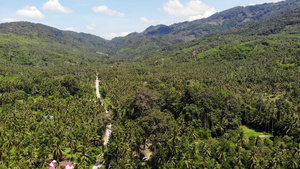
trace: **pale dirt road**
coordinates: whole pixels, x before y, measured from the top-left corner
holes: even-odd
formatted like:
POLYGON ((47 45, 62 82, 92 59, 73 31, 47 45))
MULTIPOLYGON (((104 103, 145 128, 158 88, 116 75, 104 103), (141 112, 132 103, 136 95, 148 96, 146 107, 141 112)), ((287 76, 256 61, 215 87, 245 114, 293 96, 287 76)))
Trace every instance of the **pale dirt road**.
POLYGON ((99 82, 98 75, 97 75, 95 83, 96 87, 96 94, 98 100, 99 98, 101 102, 101 96, 99 90, 99 82))
MULTIPOLYGON (((105 147, 108 143, 112 132, 112 125, 111 123, 107 125, 106 124, 106 129, 105 136, 104 145, 105 147)), ((95 84, 96 88, 96 93, 97 99, 99 99, 101 103, 103 103, 99 90, 99 84, 98 73, 96 77, 96 83, 95 81, 96 85, 95 84)), ((103 154, 99 154, 98 158, 92 169, 97 169, 101 167, 102 167, 101 161, 103 157, 103 154)), ((105 110, 106 114, 107 116, 108 114, 108 110, 105 110)))

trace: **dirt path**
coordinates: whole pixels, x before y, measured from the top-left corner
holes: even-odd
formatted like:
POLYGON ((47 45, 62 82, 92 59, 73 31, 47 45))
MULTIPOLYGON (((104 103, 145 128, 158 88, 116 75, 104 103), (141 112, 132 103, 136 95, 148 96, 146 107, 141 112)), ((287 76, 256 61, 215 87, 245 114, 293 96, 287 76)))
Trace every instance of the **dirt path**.
MULTIPOLYGON (((106 125, 106 129, 105 136, 104 145, 105 147, 108 143, 112 132, 112 125, 111 123, 106 125)), ((98 98, 103 105, 103 99, 102 101, 101 96, 99 90, 99 82, 98 75, 97 73, 96 80, 96 92, 97 100, 98 98)), ((98 158, 92 169, 97 169, 101 167, 102 167, 101 161, 102 161, 103 156, 102 152, 101 154, 99 154, 98 158)), ((108 110, 105 110, 107 116, 109 115, 108 112, 108 110)))
POLYGON ((97 73, 95 84, 96 82, 95 86, 96 84, 96 92, 97 100, 98 98, 101 102, 102 101, 101 96, 99 90, 99 82, 98 75, 97 73))

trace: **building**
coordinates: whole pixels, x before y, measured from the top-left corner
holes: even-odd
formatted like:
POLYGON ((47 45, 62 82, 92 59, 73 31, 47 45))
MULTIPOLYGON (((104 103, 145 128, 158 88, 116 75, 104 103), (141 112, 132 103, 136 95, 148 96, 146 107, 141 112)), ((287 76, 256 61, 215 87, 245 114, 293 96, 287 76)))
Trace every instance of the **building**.
MULTIPOLYGON (((59 165, 65 167, 65 169, 74 169, 75 167, 75 163, 71 162, 60 162, 59 165)), ((54 160, 50 162, 48 169, 57 169, 58 167, 57 161, 55 160, 54 160)))

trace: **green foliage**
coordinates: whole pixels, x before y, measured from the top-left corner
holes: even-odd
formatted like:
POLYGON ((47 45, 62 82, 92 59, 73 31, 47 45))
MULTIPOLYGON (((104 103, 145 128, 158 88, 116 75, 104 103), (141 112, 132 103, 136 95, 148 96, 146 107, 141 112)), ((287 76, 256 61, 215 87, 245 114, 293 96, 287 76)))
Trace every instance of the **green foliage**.
MULTIPOLYGON (((195 40, 196 38, 209 36, 209 35, 226 31, 233 32, 235 28, 239 28, 238 30, 251 36, 256 35, 268 35, 278 33, 286 29, 292 30, 286 25, 295 25, 299 24, 299 14, 291 12, 289 15, 278 17, 278 16, 289 12, 293 10, 300 10, 299 6, 300 4, 298 0, 290 0, 277 3, 269 4, 264 4, 253 6, 237 7, 224 11, 215 14, 210 17, 189 22, 177 23, 169 26, 163 25, 151 26, 141 33, 133 33, 123 38, 116 38, 111 41, 117 48, 116 54, 123 59, 126 58, 131 58, 143 55, 152 55, 153 50, 164 48, 170 48, 175 44, 181 44, 185 42, 189 42, 195 40), (263 26, 256 24, 258 22, 265 22, 267 23, 263 26), (249 25, 248 29, 245 29, 244 25, 249 25)), ((294 27, 293 31, 296 32, 300 30, 294 27)))
POLYGON ((267 137, 271 137, 271 135, 267 133, 259 132, 256 131, 252 129, 250 129, 246 126, 240 126, 240 130, 241 128, 244 134, 247 138, 254 137, 258 137, 262 135, 266 135, 267 137))
POLYGON ((94 164, 98 155, 103 154, 102 161, 106 168, 266 168, 299 168, 300 155, 299 150, 300 127, 299 106, 300 101, 299 52, 300 42, 299 25, 299 10, 284 12, 287 8, 281 5, 297 7, 298 1, 286 1, 278 4, 260 5, 255 7, 237 8, 217 14, 206 20, 178 24, 178 26, 189 25, 181 31, 174 24, 172 29, 164 26, 152 27, 145 32, 152 35, 131 34, 127 37, 109 42, 91 35, 66 32, 36 24, 24 23, 0 24, 0 168, 45 168, 52 159, 72 161, 76 163, 78 168, 86 168, 94 164), (170 46, 180 41, 176 35, 163 35, 175 31, 180 38, 193 34, 204 37, 182 44, 170 46), (100 93, 105 98, 102 103, 96 100, 94 83, 96 75, 100 78, 100 93), (112 134, 107 146, 103 146, 106 125, 112 123, 112 134), (254 13, 252 20, 264 20, 261 22, 242 23, 254 13), (269 132, 274 137, 262 139, 256 136, 269 132), (232 27, 237 28, 224 32, 206 35, 203 34, 227 29, 232 27), (196 23, 205 21, 200 30, 196 23), (256 129, 249 132, 243 125, 256 129), (283 15, 272 17, 278 12, 283 12, 283 15), (127 58, 116 59, 125 54, 127 58), (117 43, 113 49, 110 43, 117 43), (220 17, 229 18, 224 22, 220 17), (274 7, 279 11, 272 11, 274 7), (109 117, 105 110, 109 111, 109 117))

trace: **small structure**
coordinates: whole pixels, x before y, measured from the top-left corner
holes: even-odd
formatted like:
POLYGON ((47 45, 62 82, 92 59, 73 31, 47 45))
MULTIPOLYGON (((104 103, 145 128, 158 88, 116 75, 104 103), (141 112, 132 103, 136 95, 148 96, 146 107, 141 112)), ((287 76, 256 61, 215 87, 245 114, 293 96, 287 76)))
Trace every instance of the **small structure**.
POLYGON ((46 119, 54 119, 54 116, 42 116, 46 119))
POLYGON ((59 165, 57 164, 57 162, 58 161, 54 160, 50 162, 48 169, 56 169, 59 167, 57 166, 61 166, 65 167, 65 169, 74 169, 75 167, 75 163, 71 162, 60 162, 59 165))

